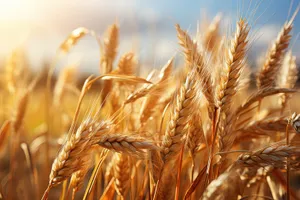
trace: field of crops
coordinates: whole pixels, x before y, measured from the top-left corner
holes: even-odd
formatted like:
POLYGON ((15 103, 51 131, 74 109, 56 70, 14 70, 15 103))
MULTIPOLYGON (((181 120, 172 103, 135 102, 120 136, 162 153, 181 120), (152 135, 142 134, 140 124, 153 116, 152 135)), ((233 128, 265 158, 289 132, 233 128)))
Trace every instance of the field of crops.
POLYGON ((98 199, 102 200, 115 199, 201 199, 205 200, 248 199, 300 199, 300 138, 299 91, 297 84, 299 71, 291 45, 294 18, 297 17, 298 8, 295 13, 284 23, 258 65, 254 67, 249 67, 248 54, 255 37, 248 19, 242 16, 237 18, 231 35, 223 35, 220 30, 222 19, 219 15, 198 30, 197 35, 190 34, 187 28, 175 23, 173 33, 177 35, 179 53, 171 56, 160 69, 152 69, 139 62, 138 54, 129 47, 127 53, 120 54, 119 49, 121 28, 118 23, 112 24, 104 34, 82 27, 73 30, 59 46, 55 57, 39 71, 33 71, 28 63, 23 49, 17 49, 9 55, 0 70, 0 199, 98 199), (59 59, 67 55, 85 37, 93 37, 100 50, 98 75, 81 76, 76 67, 71 65, 62 68, 55 73, 59 59))

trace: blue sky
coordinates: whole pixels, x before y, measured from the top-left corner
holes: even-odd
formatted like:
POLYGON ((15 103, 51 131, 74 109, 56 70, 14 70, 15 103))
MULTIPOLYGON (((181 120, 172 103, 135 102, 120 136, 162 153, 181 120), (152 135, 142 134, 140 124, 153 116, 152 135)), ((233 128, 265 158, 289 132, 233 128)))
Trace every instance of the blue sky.
MULTIPOLYGON (((201 17, 201 11, 207 11, 208 14, 214 15, 219 12, 230 13, 236 15, 240 9, 240 11, 245 11, 242 13, 253 11, 256 6, 257 8, 256 17, 257 17, 264 12, 263 16, 267 17, 269 19, 268 22, 272 23, 279 22, 283 22, 287 18, 291 3, 291 1, 287 0, 265 0, 261 1, 255 0, 249 1, 251 0, 201 0, 179 1, 166 0, 164 1, 155 0, 153 1, 141 1, 137 3, 138 7, 142 9, 146 8, 151 9, 158 14, 168 16, 178 20, 178 22, 187 25, 191 22, 194 22, 201 17)), ((292 12, 296 7, 299 3, 299 0, 293 0, 292 12)), ((265 21, 261 19, 260 21, 265 21)), ((297 20, 299 24, 299 20, 297 20)))
MULTIPOLYGON (((121 30, 121 41, 119 53, 125 53, 138 45, 139 61, 153 67, 158 67, 180 50, 176 38, 175 23, 179 23, 184 29, 188 29, 191 34, 195 34, 197 24, 205 15, 210 21, 217 13, 222 13, 222 32, 231 35, 237 16, 249 18, 252 31, 253 46, 250 51, 252 63, 258 57, 264 54, 270 43, 275 39, 277 34, 284 23, 295 10, 300 0, 294 0, 290 15, 289 12, 291 1, 285 0, 206 0, 191 0, 187 1, 167 0, 157 0, 145 1, 139 0, 107 1, 89 0, 85 1, 77 0, 45 0, 41 1, 35 0, 0 0, 0 30, 1 34, 0 41, 0 59, 4 57, 16 47, 21 46, 25 49, 33 66, 38 67, 46 59, 51 59, 59 45, 73 29, 82 26, 95 30, 101 37, 106 28, 117 19, 121 30), (255 14, 249 17, 256 7, 255 14)), ((99 50, 95 41, 91 37, 87 37, 76 46, 70 55, 63 58, 59 65, 78 63, 81 70, 94 72, 98 70, 99 50)), ((300 42, 295 37, 300 31, 300 15, 295 18, 292 43, 294 54, 300 56, 300 42)))

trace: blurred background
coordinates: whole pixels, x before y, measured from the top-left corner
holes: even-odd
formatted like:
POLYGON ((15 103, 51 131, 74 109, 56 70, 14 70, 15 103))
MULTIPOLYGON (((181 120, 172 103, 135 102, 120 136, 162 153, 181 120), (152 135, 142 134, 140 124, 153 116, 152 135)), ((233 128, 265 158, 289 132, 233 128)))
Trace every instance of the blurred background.
MULTIPOLYGON (((139 62, 148 65, 152 68, 158 67, 174 54, 179 52, 174 25, 178 22, 184 29, 188 29, 192 35, 196 35, 197 23, 210 22, 217 13, 221 13, 223 26, 222 31, 229 34, 234 28, 236 16, 241 16, 250 19, 252 34, 252 47, 249 51, 249 61, 251 65, 255 65, 257 58, 264 55, 271 41, 275 39, 285 21, 290 18, 300 1, 300 0, 288 1, 266 0, 262 1, 256 0, 249 1, 229 0, 225 2, 221 0, 194 0, 187 1, 163 0, 142 1, 136 0, 117 1, 89 0, 85 1, 75 0, 0 0, 0 61, 2 65, 7 55, 17 48, 24 48, 29 64, 37 70, 44 63, 51 60, 60 44, 68 35, 74 29, 81 26, 95 30, 100 38, 108 26, 118 20, 121 33, 119 56, 133 49, 138 55, 139 62)), ((67 64, 79 64, 79 70, 87 73, 98 72, 99 60, 99 49, 94 38, 88 36, 83 39, 71 52, 61 60, 58 66, 63 66, 67 64)), ((300 59, 300 43, 298 37, 300 21, 299 16, 295 18, 292 43, 293 53, 300 59)))

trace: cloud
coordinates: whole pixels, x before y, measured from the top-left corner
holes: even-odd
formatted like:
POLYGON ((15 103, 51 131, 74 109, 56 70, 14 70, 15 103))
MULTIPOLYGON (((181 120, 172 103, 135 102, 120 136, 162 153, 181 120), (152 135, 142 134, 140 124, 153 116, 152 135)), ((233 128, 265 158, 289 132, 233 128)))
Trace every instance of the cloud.
POLYGON ((172 56, 174 55, 178 48, 176 41, 165 38, 164 39, 160 39, 155 45, 154 52, 155 50, 155 57, 158 57, 156 58, 166 60, 168 59, 172 56))
POLYGON ((258 45, 261 46, 266 46, 270 45, 271 42, 275 40, 281 28, 279 25, 275 24, 267 24, 262 27, 259 29, 255 31, 257 31, 255 35, 256 39, 257 38, 254 42, 258 45))

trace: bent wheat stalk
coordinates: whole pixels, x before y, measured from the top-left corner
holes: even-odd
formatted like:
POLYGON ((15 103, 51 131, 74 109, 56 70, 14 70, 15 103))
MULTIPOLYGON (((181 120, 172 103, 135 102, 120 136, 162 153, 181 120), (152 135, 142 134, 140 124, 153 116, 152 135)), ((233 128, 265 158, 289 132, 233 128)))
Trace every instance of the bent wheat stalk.
POLYGON ((162 142, 161 149, 162 147, 162 159, 164 162, 160 173, 160 177, 157 185, 154 199, 169 198, 171 197, 169 186, 161 183, 166 182, 168 179, 171 180, 168 173, 165 173, 166 168, 165 167, 173 160, 177 161, 181 148, 183 144, 183 137, 186 136, 188 130, 187 125, 190 120, 190 113, 195 103, 197 97, 196 93, 197 89, 197 83, 195 79, 195 75, 192 70, 188 75, 186 79, 184 84, 180 87, 176 96, 175 103, 172 111, 171 118, 164 136, 162 142))

